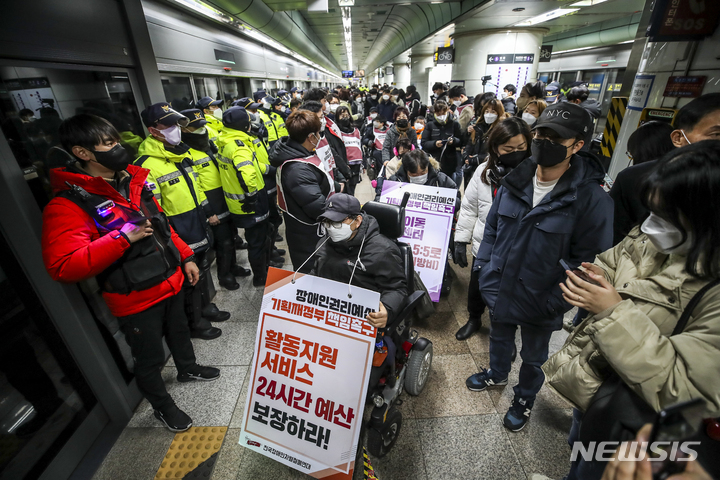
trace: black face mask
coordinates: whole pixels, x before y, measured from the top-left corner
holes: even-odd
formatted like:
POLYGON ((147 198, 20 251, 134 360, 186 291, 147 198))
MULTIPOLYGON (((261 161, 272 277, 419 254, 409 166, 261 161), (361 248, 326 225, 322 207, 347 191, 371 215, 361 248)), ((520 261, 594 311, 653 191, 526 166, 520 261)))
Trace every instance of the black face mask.
POLYGON ((341 118, 343 119, 338 119, 336 123, 342 128, 346 129, 350 127, 351 121, 349 118, 341 118))
POLYGON ((187 132, 182 132, 181 135, 182 142, 186 144, 191 148, 196 150, 206 152, 209 148, 209 134, 207 128, 203 134, 199 134, 187 132))
POLYGON ((499 164, 509 168, 514 168, 521 163, 524 159, 528 157, 529 152, 527 150, 523 151, 517 151, 507 154, 499 155, 498 160, 499 164))
POLYGON ((398 119, 396 123, 399 128, 407 128, 409 125, 409 120, 407 119, 398 119))
POLYGON ((181 143, 177 145, 165 145, 164 148, 168 151, 177 155, 183 155, 189 151, 190 147, 186 144, 181 141, 181 143))
POLYGON ((532 156, 538 165, 545 167, 552 167, 564 161, 567 157, 569 147, 561 144, 554 143, 547 139, 533 139, 532 141, 531 148, 532 156))
POLYGON ((107 151, 98 151, 92 150, 96 160, 99 164, 111 170, 118 172, 127 169, 131 159, 128 153, 121 144, 117 143, 114 147, 107 151))

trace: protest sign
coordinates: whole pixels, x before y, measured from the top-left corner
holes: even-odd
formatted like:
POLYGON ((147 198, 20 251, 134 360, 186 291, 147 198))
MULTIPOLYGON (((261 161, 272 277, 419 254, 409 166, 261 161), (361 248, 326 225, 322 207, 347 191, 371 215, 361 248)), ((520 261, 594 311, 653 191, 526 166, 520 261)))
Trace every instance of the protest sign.
POLYGON ((457 193, 455 189, 412 184, 385 180, 383 184, 381 202, 400 205, 405 192, 410 192, 410 199, 406 207, 405 227, 404 236, 397 239, 412 246, 414 266, 428 290, 433 302, 439 302, 443 276, 446 264, 448 246, 451 233, 457 193))
POLYGON ((368 313, 378 310, 380 299, 379 293, 317 277, 270 268, 262 302, 240 439, 241 445, 314 477, 330 480, 351 479, 353 470, 360 430, 375 344, 376 331, 365 319, 368 313))

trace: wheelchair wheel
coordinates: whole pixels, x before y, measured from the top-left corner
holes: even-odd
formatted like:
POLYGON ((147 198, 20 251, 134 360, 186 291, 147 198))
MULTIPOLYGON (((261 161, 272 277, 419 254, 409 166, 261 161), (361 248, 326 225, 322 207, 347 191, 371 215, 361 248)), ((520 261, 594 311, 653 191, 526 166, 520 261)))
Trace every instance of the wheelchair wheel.
POLYGON ((378 458, 384 457, 393 447, 400 433, 402 424, 402 413, 393 405, 387 413, 385 421, 381 427, 381 432, 371 427, 368 431, 367 438, 367 447, 370 454, 378 458))
POLYGON ((426 384, 432 364, 433 354, 433 343, 429 343, 423 350, 412 350, 406 368, 408 369, 404 386, 407 392, 411 395, 416 396, 420 394, 426 384))

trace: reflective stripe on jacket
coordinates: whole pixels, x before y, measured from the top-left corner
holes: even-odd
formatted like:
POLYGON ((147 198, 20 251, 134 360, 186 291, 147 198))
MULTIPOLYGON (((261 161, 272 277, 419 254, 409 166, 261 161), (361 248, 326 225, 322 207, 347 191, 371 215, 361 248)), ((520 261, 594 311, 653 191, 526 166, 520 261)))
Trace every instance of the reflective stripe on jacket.
POLYGON ((259 192, 264 189, 263 168, 259 163, 252 144, 253 137, 242 131, 227 128, 223 136, 226 142, 217 157, 226 202, 231 213, 235 215, 253 217, 257 223, 268 217, 267 205, 263 208, 257 200, 259 192), (247 202, 255 204, 255 210, 248 212, 242 211, 242 205, 247 202))
POLYGON ((205 195, 199 184, 199 177, 192 164, 193 160, 188 147, 182 143, 175 148, 179 151, 187 149, 184 154, 174 153, 166 149, 164 144, 152 136, 148 136, 139 147, 139 157, 134 163, 138 166, 150 170, 147 180, 155 197, 181 238, 196 252, 201 252, 209 249, 209 242, 207 234, 207 217, 214 214, 205 195))

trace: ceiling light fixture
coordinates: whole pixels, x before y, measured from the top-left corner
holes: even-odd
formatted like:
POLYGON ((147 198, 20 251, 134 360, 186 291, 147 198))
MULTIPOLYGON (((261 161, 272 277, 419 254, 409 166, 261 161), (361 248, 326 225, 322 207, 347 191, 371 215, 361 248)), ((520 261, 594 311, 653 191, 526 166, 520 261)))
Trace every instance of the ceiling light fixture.
POLYGON ((301 55, 296 52, 292 51, 285 46, 247 24, 199 0, 173 0, 178 4, 184 7, 192 10, 204 16, 220 22, 241 32, 248 35, 252 32, 252 38, 259 41, 292 57, 314 68, 335 78, 341 78, 318 64, 301 55))
POLYGON ((541 15, 536 16, 515 24, 515 26, 530 26, 539 24, 573 13, 581 9, 579 8, 560 8, 545 13, 541 15))
POLYGON ((348 63, 347 68, 349 71, 352 67, 353 62, 352 59, 352 48, 351 11, 351 7, 341 7, 343 28, 347 58, 348 63))

